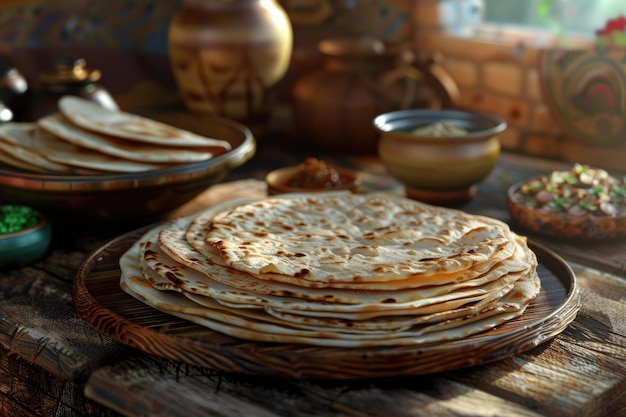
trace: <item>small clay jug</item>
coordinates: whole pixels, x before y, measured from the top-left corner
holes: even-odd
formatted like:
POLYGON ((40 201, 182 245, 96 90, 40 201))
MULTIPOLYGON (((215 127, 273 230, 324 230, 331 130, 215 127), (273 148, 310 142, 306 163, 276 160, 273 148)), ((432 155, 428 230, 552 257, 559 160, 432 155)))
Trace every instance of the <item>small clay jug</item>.
POLYGON ((261 125, 267 120, 271 106, 273 88, 286 74, 291 60, 293 37, 291 24, 284 9, 275 0, 184 0, 171 22, 168 37, 168 46, 171 65, 179 90, 188 109, 200 113, 224 116, 249 124, 252 129, 257 124, 261 125))
POLYGON ((438 108, 451 107, 458 96, 458 88, 449 75, 431 58, 417 59, 415 53, 405 45, 391 43, 368 37, 325 39, 317 45, 323 59, 323 67, 305 74, 295 80, 292 87, 292 106, 295 125, 299 135, 322 149, 359 154, 376 154, 379 135, 373 126, 374 117, 382 113, 411 108, 438 108))

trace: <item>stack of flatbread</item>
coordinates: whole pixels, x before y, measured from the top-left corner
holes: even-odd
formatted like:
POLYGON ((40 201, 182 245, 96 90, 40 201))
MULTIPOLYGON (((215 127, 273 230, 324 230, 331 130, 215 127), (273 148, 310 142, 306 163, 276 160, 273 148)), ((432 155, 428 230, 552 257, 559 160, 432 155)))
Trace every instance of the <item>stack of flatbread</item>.
POLYGON ((34 122, 16 122, 0 124, 0 162, 10 166, 38 173, 87 175, 96 174, 141 172, 158 169, 180 164, 204 161, 230 150, 230 142, 206 137, 131 113, 106 109, 91 101, 73 96, 64 96, 58 102, 59 111, 34 122))
POLYGON ((522 315, 539 290, 540 282, 536 272, 537 260, 524 238, 515 234, 501 221, 387 195, 336 193, 293 195, 258 200, 238 199, 217 205, 188 217, 176 219, 149 230, 120 258, 122 290, 157 309, 238 338, 256 341, 342 347, 398 346, 450 341, 486 331, 522 315))

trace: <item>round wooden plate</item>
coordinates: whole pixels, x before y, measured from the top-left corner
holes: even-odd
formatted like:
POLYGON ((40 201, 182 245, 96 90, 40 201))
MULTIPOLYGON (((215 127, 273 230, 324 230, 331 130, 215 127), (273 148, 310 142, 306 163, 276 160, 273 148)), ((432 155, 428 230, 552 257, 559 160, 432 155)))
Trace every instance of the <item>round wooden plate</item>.
POLYGON ((300 345, 252 342, 231 337, 159 311, 138 301, 121 290, 119 285, 120 273, 118 262, 120 257, 149 228, 142 228, 116 238, 95 251, 85 259, 78 271, 73 287, 74 304, 78 314, 101 332, 122 343, 147 353, 189 364, 226 372, 299 379, 359 379, 427 374, 469 367, 493 361, 528 350, 552 338, 564 330, 575 317, 580 307, 579 289, 573 271, 558 255, 531 241, 530 246, 540 260, 538 270, 541 281, 541 291, 522 316, 492 330, 456 341, 409 346, 370 348, 335 348, 300 345))

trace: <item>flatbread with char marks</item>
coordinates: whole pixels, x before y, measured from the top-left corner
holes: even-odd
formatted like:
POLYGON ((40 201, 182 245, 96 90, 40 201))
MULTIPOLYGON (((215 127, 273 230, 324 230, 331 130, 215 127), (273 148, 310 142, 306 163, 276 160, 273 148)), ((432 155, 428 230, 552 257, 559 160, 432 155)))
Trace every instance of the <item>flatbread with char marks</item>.
POLYGON ((149 230, 120 259, 121 274, 120 284, 125 291, 153 307, 217 331, 248 340, 279 343, 300 343, 323 346, 362 347, 414 345, 454 340, 480 333, 520 316, 539 292, 540 282, 536 272, 537 260, 524 238, 511 231, 506 224, 497 220, 432 206, 401 198, 378 195, 356 195, 349 193, 330 193, 319 195, 295 195, 258 200, 242 199, 228 201, 185 218, 176 219, 149 230), (293 271, 310 270, 304 276, 293 271))

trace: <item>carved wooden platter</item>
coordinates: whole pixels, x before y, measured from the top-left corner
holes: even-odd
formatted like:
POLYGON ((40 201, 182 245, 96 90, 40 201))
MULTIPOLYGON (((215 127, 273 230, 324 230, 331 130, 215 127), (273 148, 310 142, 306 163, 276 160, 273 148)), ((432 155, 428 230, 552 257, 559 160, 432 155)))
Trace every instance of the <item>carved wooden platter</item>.
POLYGON ((79 268, 73 287, 74 304, 78 314, 98 330, 123 344, 146 353, 189 364, 226 372, 298 379, 359 379, 428 374, 464 368, 494 361, 526 351, 553 338, 565 329, 575 317, 580 307, 579 289, 573 271, 559 256, 546 248, 533 242, 528 243, 539 259, 538 271, 541 281, 541 291, 522 316, 492 330, 456 341, 408 346, 373 348, 342 348, 254 342, 238 339, 156 310, 138 301, 120 289, 119 282, 120 277, 119 258, 149 228, 142 228, 119 237, 107 243, 87 257, 79 268))

